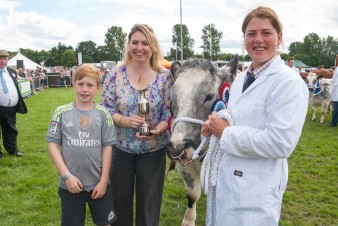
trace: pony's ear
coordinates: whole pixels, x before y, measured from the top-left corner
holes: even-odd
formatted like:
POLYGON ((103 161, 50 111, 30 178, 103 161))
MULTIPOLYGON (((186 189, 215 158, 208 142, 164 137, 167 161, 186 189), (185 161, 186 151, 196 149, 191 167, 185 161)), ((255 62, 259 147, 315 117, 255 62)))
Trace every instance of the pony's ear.
POLYGON ((177 72, 181 65, 179 61, 175 61, 177 62, 173 62, 171 65, 170 70, 172 77, 173 75, 174 81, 177 79, 177 72))
POLYGON ((228 67, 229 66, 231 74, 235 74, 237 73, 237 69, 239 60, 239 57, 237 53, 232 60, 227 63, 228 67))
POLYGON ((222 67, 221 68, 221 73, 223 78, 223 82, 230 82, 231 85, 237 74, 237 65, 238 67, 239 58, 237 54, 236 54, 232 60, 227 63, 227 64, 222 67))

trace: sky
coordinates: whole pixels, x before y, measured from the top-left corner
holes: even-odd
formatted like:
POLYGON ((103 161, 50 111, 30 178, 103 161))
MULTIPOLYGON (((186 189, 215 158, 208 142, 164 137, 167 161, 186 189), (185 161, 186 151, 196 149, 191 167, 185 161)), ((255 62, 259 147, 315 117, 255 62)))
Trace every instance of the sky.
POLYGON ((182 23, 187 26, 191 37, 195 40, 194 49, 195 53, 201 53, 201 39, 203 27, 209 24, 214 24, 217 30, 223 32, 223 37, 220 42, 221 52, 237 54, 247 54, 242 51, 243 37, 241 30, 241 25, 246 14, 252 9, 260 5, 267 6, 275 10, 283 26, 284 45, 280 51, 287 53, 289 45, 293 42, 298 41, 302 42, 309 33, 315 33, 321 38, 326 38, 330 35, 338 39, 338 7, 337 0, 251 0, 136 0, 11 0, 0 0, 0 48, 9 51, 17 51, 21 48, 35 50, 49 50, 61 43, 67 46, 71 46, 75 49, 79 42, 91 40, 98 45, 104 45, 105 35, 110 27, 115 26, 122 27, 123 32, 128 33, 135 23, 144 23, 152 26, 160 43, 165 56, 173 46, 172 41, 172 29, 174 25, 182 23), (182 12, 182 18, 180 14, 180 8, 182 12))

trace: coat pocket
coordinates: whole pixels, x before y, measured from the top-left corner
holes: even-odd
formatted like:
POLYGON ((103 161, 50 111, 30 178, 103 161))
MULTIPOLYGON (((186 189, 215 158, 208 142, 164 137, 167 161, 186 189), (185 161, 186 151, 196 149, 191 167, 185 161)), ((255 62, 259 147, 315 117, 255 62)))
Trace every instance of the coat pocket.
POLYGON ((233 175, 231 179, 232 199, 232 208, 239 209, 265 209, 271 196, 271 190, 268 185, 268 180, 269 182, 271 176, 263 172, 259 172, 247 171, 243 172, 235 170, 233 175))

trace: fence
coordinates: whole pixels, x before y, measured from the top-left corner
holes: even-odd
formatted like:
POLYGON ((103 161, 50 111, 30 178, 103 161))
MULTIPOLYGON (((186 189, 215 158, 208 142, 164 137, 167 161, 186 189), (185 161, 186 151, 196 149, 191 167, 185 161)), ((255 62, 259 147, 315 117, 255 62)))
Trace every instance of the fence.
POLYGON ((30 97, 32 93, 31 85, 30 80, 26 79, 22 79, 18 80, 18 83, 19 89, 23 97, 30 97))
POLYGON ((47 73, 47 79, 48 87, 56 87, 71 86, 71 80, 70 76, 65 76, 61 78, 59 73, 47 73))
POLYGON ((33 77, 31 82, 29 79, 19 79, 18 82, 20 91, 23 97, 31 97, 37 91, 43 90, 44 88, 55 87, 60 87, 71 86, 71 80, 70 76, 65 76, 61 78, 59 73, 46 73, 48 74, 44 77, 33 77))

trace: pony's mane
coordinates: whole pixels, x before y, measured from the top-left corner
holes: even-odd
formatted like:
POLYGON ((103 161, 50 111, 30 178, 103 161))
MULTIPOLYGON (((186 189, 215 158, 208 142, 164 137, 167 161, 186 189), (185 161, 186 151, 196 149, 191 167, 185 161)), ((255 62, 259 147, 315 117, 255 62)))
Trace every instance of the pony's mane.
POLYGON ((215 68, 210 61, 203 59, 191 59, 189 60, 184 62, 180 68, 179 69, 180 72, 183 72, 188 69, 191 70, 192 68, 196 69, 205 70, 203 71, 208 71, 212 74, 214 74, 216 73, 216 69, 215 68))

